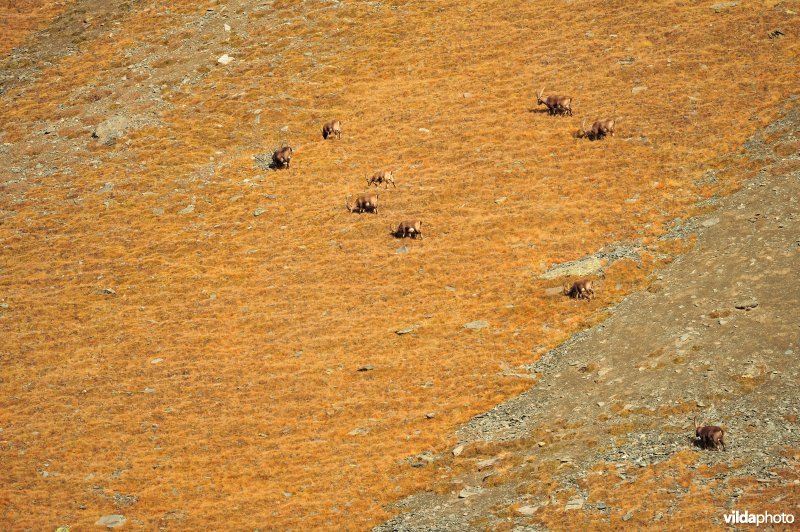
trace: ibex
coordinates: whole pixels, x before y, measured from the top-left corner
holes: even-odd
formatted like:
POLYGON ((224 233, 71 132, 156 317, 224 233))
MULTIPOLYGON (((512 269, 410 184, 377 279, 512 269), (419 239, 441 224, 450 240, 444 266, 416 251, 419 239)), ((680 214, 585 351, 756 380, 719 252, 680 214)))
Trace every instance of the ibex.
POLYGON ((586 299, 587 301, 591 301, 591 296, 594 296, 593 285, 593 281, 588 279, 585 279, 574 282, 570 288, 564 287, 564 294, 574 299, 586 299))
POLYGON ((293 149, 289 146, 285 146, 280 148, 274 152, 272 157, 273 165, 276 169, 283 168, 289 168, 290 163, 293 153, 293 149))
POLYGON ((390 226, 390 233, 397 238, 404 238, 408 236, 415 239, 418 237, 423 238, 421 226, 422 222, 418 220, 401 221, 397 228, 390 226))
POLYGON ((333 120, 323 125, 322 131, 323 139, 328 139, 332 134, 335 138, 340 139, 342 134, 341 123, 339 120, 333 120))
POLYGON ((383 183, 387 189, 390 182, 394 188, 397 188, 394 180, 392 172, 381 171, 376 173, 370 178, 366 178, 368 187, 375 183, 376 187, 383 183))
POLYGON ((581 138, 586 137, 592 140, 601 140, 604 136, 609 135, 614 136, 615 118, 609 118, 611 119, 598 120, 593 123, 590 130, 586 132, 585 125, 585 118, 582 122, 581 129, 575 133, 575 138, 581 138))
POLYGON ((697 419, 695 416, 694 421, 696 432, 696 436, 699 440, 701 448, 705 449, 713 445, 714 450, 719 450, 721 448, 725 451, 725 445, 723 440, 724 436, 724 431, 721 427, 705 425, 701 426, 697 423, 697 419))
POLYGON ((544 86, 537 95, 537 105, 541 105, 543 104, 548 108, 548 112, 550 115, 563 114, 573 115, 571 104, 571 97, 551 95, 542 100, 544 86))
POLYGON ((347 199, 346 201, 347 209, 351 212, 357 213, 372 212, 376 214, 378 213, 378 194, 374 193, 363 193, 365 194, 360 194, 356 197, 356 201, 353 207, 347 199))

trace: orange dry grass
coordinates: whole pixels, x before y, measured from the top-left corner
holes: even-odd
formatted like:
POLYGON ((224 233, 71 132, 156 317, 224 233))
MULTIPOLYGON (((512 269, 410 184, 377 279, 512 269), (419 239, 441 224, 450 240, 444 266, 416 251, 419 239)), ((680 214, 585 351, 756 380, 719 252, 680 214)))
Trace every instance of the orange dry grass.
MULTIPOLYGON (((2 208, 15 213, 1 225, 0 297, 10 308, 0 309, 2 521, 17 528, 91 524, 101 514, 119 511, 148 528, 173 522, 185 527, 365 528, 388 517, 382 505, 429 484, 431 472, 396 464, 406 455, 449 447, 453 429, 469 417, 525 389, 527 383, 499 375, 503 366, 521 364, 586 325, 593 312, 639 284, 649 269, 623 264, 608 271, 604 290, 591 304, 546 297, 538 273, 552 263, 576 259, 609 243, 639 238, 654 243, 667 222, 713 192, 731 190, 733 177, 701 189, 695 184, 719 153, 732 153, 753 130, 778 116, 778 104, 797 87, 797 40, 767 41, 766 31, 779 24, 791 35, 798 23, 780 6, 715 12, 683 0, 648 4, 575 2, 570 9, 516 0, 504 2, 367 3, 275 2, 269 11, 229 5, 228 14, 247 13, 245 34, 192 51, 201 83, 161 88, 169 109, 160 115, 163 126, 131 132, 113 147, 92 146, 69 173, 6 183, 2 208), (400 189, 381 194, 381 215, 350 215, 343 210, 345 195, 363 190, 363 175, 378 169, 394 169, 400 189), (615 114, 622 117, 615 140, 592 143, 569 138, 582 118, 615 114), (529 111, 539 87, 574 95, 575 119, 560 119, 529 111), (257 170, 250 156, 270 150, 285 139, 297 148, 291 173, 257 170), (427 237, 399 255, 388 225, 411 216, 423 218, 427 237), (319 127, 333 116, 343 120, 344 139, 322 143, 319 127), (465 332, 464 322, 486 318, 491 329, 465 332), (131 507, 114 500, 115 493, 139 497, 131 507), (226 51, 236 58, 227 68, 214 63, 226 51), (95 193, 108 180, 116 184, 110 195, 95 193), (413 334, 396 336, 394 330, 417 324, 413 334), (649 86, 649 90, 631 97, 632 86, 649 86), (625 56, 637 57, 633 66, 618 65, 625 56), (376 366, 372 372, 354 371, 364 363, 376 366), (109 286, 117 296, 98 294, 109 286), (177 214, 191 203, 194 213, 177 214)), ((31 167, 52 150, 39 150, 41 124, 61 118, 97 123, 88 104, 110 100, 109 108, 146 113, 150 78, 182 64, 163 59, 150 71, 125 68, 148 51, 175 50, 175 22, 204 14, 208 4, 176 0, 166 10, 154 1, 121 20, 118 28, 46 70, 30 90, 1 99, 0 122, 16 162, 31 167), (111 96, 101 88, 121 83, 111 96)))
POLYGON ((0 54, 5 54, 15 47, 21 45, 31 32, 37 31, 46 27, 54 17, 65 10, 71 2, 67 0, 0 0, 0 54))

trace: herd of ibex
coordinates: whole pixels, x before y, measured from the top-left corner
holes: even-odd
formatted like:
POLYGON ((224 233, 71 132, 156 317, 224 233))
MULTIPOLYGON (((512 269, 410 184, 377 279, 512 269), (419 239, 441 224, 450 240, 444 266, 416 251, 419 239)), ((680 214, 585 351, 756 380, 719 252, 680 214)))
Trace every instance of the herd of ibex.
MULTIPOLYGON (((697 442, 702 449, 712 448, 725 450, 724 437, 724 430, 718 426, 700 425, 695 417, 694 422, 697 442)), ((601 140, 608 136, 614 137, 616 118, 596 120, 587 131, 586 120, 582 121, 580 129, 572 135, 576 138, 587 138, 592 141, 601 140)), ((537 94, 537 105, 545 105, 550 116, 573 116, 572 98, 568 96, 550 95, 544 98, 544 86, 537 94)), ((378 192, 366 192, 356 196, 354 204, 348 198, 345 203, 348 211, 352 213, 369 213, 378 214, 378 192)), ((564 286, 563 293, 573 299, 590 301, 594 295, 592 279, 582 279, 574 282, 569 286, 564 286)), ((410 238, 415 239, 423 237, 421 220, 404 220, 395 227, 390 225, 390 234, 397 238, 410 238)), ((276 169, 288 169, 293 155, 293 149, 289 146, 284 146, 274 151, 272 158, 272 167, 276 169)), ((390 184, 396 189, 393 172, 380 171, 366 178, 367 187, 383 185, 386 190, 390 184)), ((332 138, 341 139, 342 129, 340 120, 333 120, 324 124, 322 128, 322 135, 325 140, 332 138)))
MULTIPOLYGON (((545 105, 548 113, 553 116, 557 115, 564 116, 573 116, 572 105, 572 98, 568 96, 550 95, 543 98, 544 88, 544 86, 537 94, 537 105, 545 105)), ((614 136, 614 129, 617 118, 610 118, 595 121, 588 132, 585 128, 585 118, 583 121, 580 129, 574 133, 574 138, 587 138, 590 140, 601 140, 607 135, 614 136)))
MULTIPOLYGON (((345 203, 348 212, 361 214, 366 213, 378 214, 378 193, 366 192, 356 196, 353 204, 348 198, 345 203)), ((397 228, 390 227, 390 233, 399 239, 408 237, 413 239, 422 238, 422 221, 418 220, 401 221, 397 228)), ((275 150, 272 156, 272 169, 289 169, 294 150, 287 145, 275 150)), ((366 179, 367 187, 374 185, 379 187, 383 185, 386 190, 391 183, 392 188, 397 188, 393 173, 389 171, 379 171, 366 179)), ((341 120, 333 120, 324 124, 322 128, 322 136, 324 140, 331 138, 341 139, 342 133, 341 120)))
MULTIPOLYGON (((547 111, 550 115, 573 116, 572 98, 568 96, 551 95, 544 97, 544 86, 537 94, 537 105, 546 105, 547 111)), ((573 135, 577 138, 588 138, 592 140, 599 140, 608 135, 614 136, 615 118, 595 121, 589 132, 585 128, 585 118, 580 129, 573 135)), ((355 198, 355 203, 351 204, 350 199, 346 200, 346 207, 349 212, 356 213, 378 213, 378 193, 362 193, 355 198)), ((396 229, 391 227, 391 234, 398 238, 422 238, 422 222, 418 220, 400 222, 396 229)), ((584 279, 573 284, 571 288, 565 288, 564 293, 572 298, 590 301, 594 293, 591 280, 584 279)), ((272 167, 276 169, 289 169, 293 151, 290 146, 284 146, 274 151, 272 159, 272 167)), ((393 188, 397 188, 392 172, 380 171, 365 179, 368 187, 383 185, 386 190, 390 183, 393 188)), ((342 133, 341 120, 331 120, 322 126, 322 136, 325 140, 332 138, 341 139, 342 133)))

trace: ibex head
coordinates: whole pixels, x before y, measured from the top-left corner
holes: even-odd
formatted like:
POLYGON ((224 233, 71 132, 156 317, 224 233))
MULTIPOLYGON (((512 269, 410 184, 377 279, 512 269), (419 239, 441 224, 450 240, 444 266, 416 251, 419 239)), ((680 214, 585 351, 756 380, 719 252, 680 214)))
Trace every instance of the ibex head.
POLYGON ((581 124, 581 129, 575 132, 574 137, 577 138, 584 138, 587 134, 585 128, 585 118, 584 118, 581 124))
POLYGON ((537 104, 542 104, 543 102, 542 97, 544 89, 544 87, 542 87, 542 88, 537 95, 537 104))

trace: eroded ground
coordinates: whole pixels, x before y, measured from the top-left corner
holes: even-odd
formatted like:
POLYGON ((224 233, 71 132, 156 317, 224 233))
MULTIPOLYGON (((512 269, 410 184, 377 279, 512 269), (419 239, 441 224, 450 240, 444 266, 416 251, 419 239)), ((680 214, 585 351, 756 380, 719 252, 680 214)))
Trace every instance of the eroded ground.
POLYGON ((655 274, 648 289, 625 299, 605 322, 579 335, 519 371, 530 371, 537 379, 533 389, 473 419, 458 431, 459 443, 452 452, 428 457, 425 466, 435 469, 440 480, 436 491, 411 497, 397 506, 407 512, 382 527, 387 530, 492 528, 503 529, 656 527, 665 529, 722 527, 725 513, 739 511, 800 514, 800 363, 800 288, 795 281, 800 263, 800 173, 793 165, 800 153, 786 154, 781 146, 796 145, 800 134, 800 108, 794 100, 787 115, 748 142, 746 156, 766 165, 737 193, 716 203, 716 209, 675 229, 686 237, 698 233, 694 249, 655 274), (693 418, 724 427, 726 451, 702 450, 695 442, 693 418))
MULTIPOLYGON (((474 416, 530 388, 530 374, 516 370, 603 317, 624 295, 649 285, 648 274, 693 244, 672 232, 675 220, 708 210, 707 202, 734 192, 763 163, 736 156, 752 133, 780 118, 783 103, 798 89, 798 11, 792 2, 741 2, 717 7, 677 1, 634 5, 627 2, 430 2, 77 0, 65 3, 33 1, 3 9, 0 79, 0 521, 9 529, 90 528, 101 515, 124 514, 129 526, 197 528, 368 528, 392 517, 389 504, 435 484, 439 471, 409 465, 406 457, 451 450, 456 429, 474 416), (595 257, 598 298, 587 304, 554 295, 571 277, 541 278, 544 271, 589 256, 595 257), (399 188, 382 192, 379 215, 346 213, 345 198, 364 190, 366 174, 393 169, 399 188), (616 137, 599 143, 571 138, 582 118, 620 117, 616 137), (549 117, 534 103, 540 87, 573 96, 574 118, 549 117), (297 148, 290 172, 265 170, 255 159, 286 142, 297 148), (425 240, 401 243, 389 236, 389 226, 417 216, 425 221, 425 240), (341 141, 322 141, 321 123, 340 118, 345 132, 341 141), (487 322, 481 330, 464 329, 471 322, 487 322)), ((776 149, 795 154, 796 139, 776 149)))

